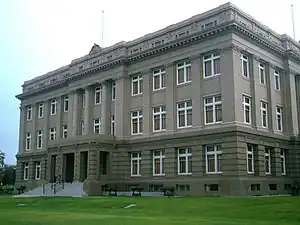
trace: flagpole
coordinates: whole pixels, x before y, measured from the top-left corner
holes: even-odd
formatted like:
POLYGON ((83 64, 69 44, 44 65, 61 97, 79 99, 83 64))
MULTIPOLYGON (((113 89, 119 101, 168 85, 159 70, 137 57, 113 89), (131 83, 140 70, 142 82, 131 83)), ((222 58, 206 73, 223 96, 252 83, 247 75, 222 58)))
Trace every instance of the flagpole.
POLYGON ((102 41, 101 46, 103 49, 104 45, 104 10, 102 10, 102 41))
POLYGON ((291 3, 291 7, 292 19, 293 31, 293 35, 295 41, 296 40, 295 31, 294 16, 293 3, 292 5, 291 3))

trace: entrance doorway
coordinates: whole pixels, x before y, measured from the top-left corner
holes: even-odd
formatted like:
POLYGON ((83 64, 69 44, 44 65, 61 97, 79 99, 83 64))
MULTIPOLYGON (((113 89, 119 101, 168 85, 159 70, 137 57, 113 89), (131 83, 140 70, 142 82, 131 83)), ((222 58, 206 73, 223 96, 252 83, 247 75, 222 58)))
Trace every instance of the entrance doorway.
POLYGON ((67 153, 69 154, 64 154, 64 178, 65 182, 71 182, 69 183, 73 182, 74 178, 74 153, 67 153))
POLYGON ((88 152, 86 151, 84 152, 80 152, 80 182, 83 182, 87 177, 88 160, 88 152))

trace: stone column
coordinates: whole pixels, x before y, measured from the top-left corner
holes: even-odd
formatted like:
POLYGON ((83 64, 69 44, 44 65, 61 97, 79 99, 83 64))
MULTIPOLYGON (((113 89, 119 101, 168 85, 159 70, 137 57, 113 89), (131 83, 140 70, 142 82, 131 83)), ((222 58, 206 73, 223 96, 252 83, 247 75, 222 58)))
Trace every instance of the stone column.
POLYGON ((72 135, 73 137, 77 136, 78 132, 78 112, 79 108, 78 106, 79 94, 77 90, 76 90, 73 95, 73 108, 72 106, 73 111, 71 111, 73 114, 72 121, 72 125, 71 129, 72 131, 72 135))
POLYGON ((97 157, 97 148, 93 147, 92 146, 89 150, 88 155, 88 180, 96 180, 97 178, 97 174, 99 174, 99 165, 97 157))
MULTIPOLYGON (((43 148, 46 149, 48 145, 49 135, 49 119, 50 109, 50 105, 49 100, 46 100, 44 103, 44 120, 45 122, 43 132, 43 148)), ((36 140, 37 131, 35 131, 35 138, 36 140)))
POLYGON ((92 88, 89 87, 85 88, 85 99, 84 116, 84 135, 88 135, 90 130, 90 112, 91 100, 90 102, 91 89, 92 88))
POLYGON ((176 149, 174 148, 166 148, 165 151, 165 177, 168 178, 172 178, 176 177, 178 173, 177 156, 176 149))
MULTIPOLYGON (((236 171, 232 173, 235 174, 239 176, 248 176, 247 169, 247 149, 248 147, 246 142, 244 138, 239 138, 239 137, 237 138, 236 147, 237 154, 236 161, 236 171)), ((235 146, 230 146, 233 147, 235 146)))
POLYGON ((41 168, 40 175, 42 180, 48 180, 47 177, 47 171, 48 173, 47 169, 48 165, 47 166, 48 162, 47 157, 43 157, 40 162, 41 164, 41 168))
POLYGON ((201 61, 200 56, 196 56, 198 57, 191 59, 191 67, 192 87, 192 96, 197 96, 199 97, 193 97, 192 100, 192 121, 193 127, 197 127, 201 126, 201 119, 203 118, 201 109, 203 106, 203 96, 198 96, 203 92, 200 91, 201 79, 203 80, 203 75, 202 77, 200 71, 201 65, 201 61))
POLYGON ((260 109, 260 97, 258 96, 259 94, 260 82, 258 66, 259 68, 259 58, 252 56, 253 57, 249 57, 249 65, 250 75, 251 85, 250 83, 251 89, 251 97, 252 103, 251 101, 252 119, 251 117, 252 122, 252 126, 258 128, 262 128, 262 123, 260 109))
POLYGON ((239 170, 241 170, 244 176, 246 173, 245 174, 246 166, 246 155, 245 150, 246 146, 245 143, 240 143, 240 141, 238 145, 237 138, 232 136, 230 137, 224 137, 221 149, 222 149, 221 162, 221 171, 224 177, 225 176, 235 177, 239 175, 239 170), (240 163, 242 163, 241 165, 240 167, 240 163))
POLYGON ((23 182, 23 176, 22 178, 23 172, 23 162, 21 160, 17 160, 16 175, 16 183, 19 184, 23 182))
POLYGON ((56 138, 57 140, 61 139, 62 124, 61 123, 64 111, 63 108, 63 100, 62 96, 61 96, 57 98, 57 115, 58 119, 56 125, 55 124, 56 130, 56 138))
POLYGON ((29 166, 28 173, 28 179, 29 181, 34 180, 35 180, 35 161, 34 163, 33 159, 30 159, 28 163, 29 163, 28 166, 29 166))
MULTIPOLYGON (((32 125, 31 142, 31 149, 33 150, 37 150, 37 144, 36 146, 37 138, 37 131, 36 127, 37 113, 37 108, 35 103, 33 106, 32 104, 32 125)), ((23 135, 24 137, 26 136, 24 135, 23 135)))
POLYGON ((80 157, 80 153, 77 149, 74 153, 74 181, 80 181, 80 174, 81 168, 80 157))
POLYGON ((203 154, 202 145, 197 145, 192 147, 192 175, 195 176, 200 177, 198 176, 203 176, 203 162, 205 162, 205 159, 203 159, 203 154))
POLYGON ((281 161, 280 154, 281 150, 278 145, 274 148, 273 155, 274 153, 273 157, 271 154, 271 158, 273 158, 273 160, 271 160, 272 164, 271 165, 271 172, 273 176, 279 176, 283 175, 281 173, 281 161))
POLYGON ((108 128, 109 122, 108 124, 108 119, 109 119, 107 114, 107 110, 110 105, 108 105, 108 97, 107 93, 108 89, 107 85, 108 86, 107 82, 105 82, 101 84, 102 86, 102 95, 101 112, 101 129, 100 133, 103 134, 108 134, 110 133, 108 128))
POLYGON ((152 87, 152 76, 151 71, 146 71, 143 75, 143 97, 142 95, 143 101, 143 106, 142 110, 143 114, 143 135, 145 136, 149 136, 152 132, 152 109, 151 105, 152 87))
POLYGON ((153 162, 152 151, 150 150, 142 150, 141 153, 141 176, 144 178, 151 178, 153 174, 153 162))
POLYGON ((265 177, 266 176, 265 165, 265 147, 263 143, 259 143, 257 147, 257 149, 255 149, 254 156, 255 161, 254 162, 254 174, 261 177, 265 177))
MULTIPOLYGON (((22 104, 19 108, 20 109, 20 113, 19 130, 19 151, 17 152, 21 153, 24 152, 25 148, 24 146, 25 142, 25 108, 22 104)), ((32 138, 34 138, 33 134, 32 133, 32 138)), ((33 146, 32 147, 33 149, 33 146)))
POLYGON ((69 93, 68 94, 68 98, 69 104, 68 115, 67 119, 68 118, 67 126, 68 130, 67 133, 68 137, 71 137, 73 134, 73 119, 74 103, 74 93, 76 92, 71 92, 69 93))
POLYGON ((172 133, 173 132, 177 129, 176 121, 177 116, 176 109, 176 96, 175 98, 176 92, 176 75, 175 68, 173 63, 172 63, 165 66, 166 68, 166 117, 167 115, 166 122, 166 127, 167 131, 172 133))

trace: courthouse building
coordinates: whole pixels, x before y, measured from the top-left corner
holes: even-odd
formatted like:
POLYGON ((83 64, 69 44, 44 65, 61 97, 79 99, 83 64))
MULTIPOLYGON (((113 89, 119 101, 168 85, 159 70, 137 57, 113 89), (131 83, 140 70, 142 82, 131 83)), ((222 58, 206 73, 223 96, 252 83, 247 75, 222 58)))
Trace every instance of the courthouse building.
POLYGON ((91 195, 101 195, 105 187, 115 187, 120 191, 128 191, 134 187, 139 186, 150 192, 158 191, 162 187, 174 187, 179 195, 249 195, 290 193, 292 187, 300 178, 300 151, 299 138, 300 44, 285 34, 279 35, 230 3, 226 4, 132 41, 118 43, 110 47, 102 48, 95 44, 87 55, 74 60, 68 65, 23 83, 23 93, 16 96, 20 101, 20 138, 17 159, 17 183, 32 188, 48 181, 54 181, 56 176, 61 175, 65 182, 84 182, 84 191, 91 195))

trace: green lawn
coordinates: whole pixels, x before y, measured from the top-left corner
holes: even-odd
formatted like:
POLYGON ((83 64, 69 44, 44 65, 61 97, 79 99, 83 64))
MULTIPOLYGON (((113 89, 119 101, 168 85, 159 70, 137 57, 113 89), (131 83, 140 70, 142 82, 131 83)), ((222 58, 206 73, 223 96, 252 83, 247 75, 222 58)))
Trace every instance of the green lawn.
POLYGON ((97 225, 101 224, 110 225, 132 225, 139 224, 146 225, 150 224, 161 225, 181 224, 197 225, 201 224, 214 225, 242 225, 247 224, 252 225, 269 224, 273 225, 300 224, 300 197, 247 198, 206 197, 198 198, 179 198, 141 197, 114 197, 58 198, 30 198, 26 199, 22 198, 17 199, 13 198, 0 198, 0 224, 7 225, 69 225, 97 225), (136 204, 136 207, 127 209, 122 208, 129 204, 136 204), (19 203, 28 204, 24 206, 16 206, 19 203))

